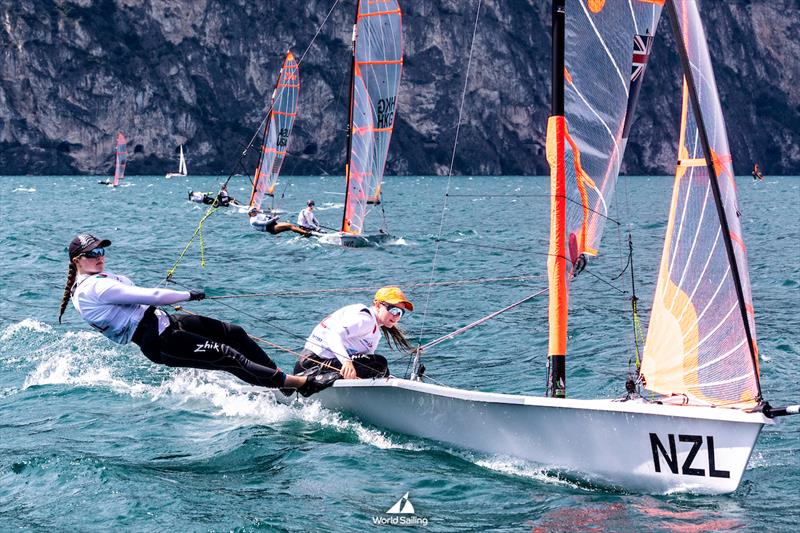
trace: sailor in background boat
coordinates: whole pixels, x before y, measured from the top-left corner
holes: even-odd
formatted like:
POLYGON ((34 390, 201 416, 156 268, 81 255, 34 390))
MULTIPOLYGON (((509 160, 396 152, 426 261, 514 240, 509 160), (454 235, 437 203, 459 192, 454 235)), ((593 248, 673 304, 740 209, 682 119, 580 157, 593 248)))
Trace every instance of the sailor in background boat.
POLYGON ((389 375, 388 363, 385 357, 374 353, 383 334, 390 347, 411 353, 413 348, 397 324, 406 312, 413 312, 413 304, 406 298, 401 289, 395 286, 387 286, 378 290, 375 294, 372 307, 368 307, 362 304, 349 305, 341 308, 325 318, 316 326, 307 340, 298 362, 295 366, 295 373, 321 366, 338 369, 344 379, 385 377, 389 375))
POLYGON ((300 211, 297 220, 297 225, 306 230, 311 231, 320 231, 321 227, 316 218, 313 212, 315 205, 314 199, 307 201, 307 207, 300 211))
POLYGON ((753 177, 754 181, 760 181, 764 179, 764 175, 760 172, 759 165, 755 162, 753 171, 751 173, 753 177))
POLYGON ((251 226, 258 231, 263 231, 275 235, 287 231, 292 231, 306 237, 311 235, 310 231, 290 223, 284 222, 279 222, 279 216, 265 213, 253 206, 248 212, 249 218, 251 226))
POLYGON ((104 270, 105 248, 111 245, 111 241, 88 234, 79 234, 69 244, 69 269, 59 314, 59 323, 70 298, 77 312, 93 327, 115 343, 121 344, 136 343, 151 362, 169 366, 225 371, 252 385, 281 389, 290 395, 295 389, 306 397, 329 386, 340 377, 338 373, 309 372, 302 376, 289 375, 283 372, 240 326, 193 314, 169 314, 155 307, 206 298, 204 292, 136 287, 129 278, 104 270))
POLYGON ((225 207, 229 207, 230 203, 235 202, 234 198, 230 197, 228 193, 226 184, 222 183, 220 189, 218 196, 218 202, 220 206, 225 207))

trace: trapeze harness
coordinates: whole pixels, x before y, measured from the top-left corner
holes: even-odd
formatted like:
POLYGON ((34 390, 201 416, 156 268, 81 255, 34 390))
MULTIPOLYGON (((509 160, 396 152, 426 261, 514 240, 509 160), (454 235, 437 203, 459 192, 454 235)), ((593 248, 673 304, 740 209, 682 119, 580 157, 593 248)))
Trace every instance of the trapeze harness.
POLYGON ((388 376, 388 363, 385 357, 374 353, 380 341, 382 334, 374 314, 369 308, 361 304, 354 304, 339 309, 324 319, 316 326, 307 340, 298 362, 295 367, 295 374, 321 364, 338 369, 347 361, 352 362, 357 374, 362 379, 388 376))
POLYGON ((135 343, 152 362, 169 366, 225 371, 252 385, 271 387, 283 386, 286 376, 260 347, 239 326, 199 315, 171 315, 155 306, 172 304, 189 300, 190 292, 137 287, 127 277, 107 272, 79 276, 72 288, 72 303, 80 315, 93 327, 115 343, 122 344, 135 343))

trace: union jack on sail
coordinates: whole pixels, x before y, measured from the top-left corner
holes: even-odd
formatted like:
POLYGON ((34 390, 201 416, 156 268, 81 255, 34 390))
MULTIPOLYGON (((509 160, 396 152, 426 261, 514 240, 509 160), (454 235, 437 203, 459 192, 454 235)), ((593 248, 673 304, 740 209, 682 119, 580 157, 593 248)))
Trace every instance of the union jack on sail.
POLYGON ((634 47, 632 61, 631 83, 636 82, 643 72, 647 64, 652 47, 653 37, 646 35, 634 35, 634 47))
POLYGON ((653 35, 634 35, 632 60, 631 67, 631 76, 628 100, 623 130, 622 138, 627 140, 633 119, 633 115, 647 64, 652 49, 653 35))

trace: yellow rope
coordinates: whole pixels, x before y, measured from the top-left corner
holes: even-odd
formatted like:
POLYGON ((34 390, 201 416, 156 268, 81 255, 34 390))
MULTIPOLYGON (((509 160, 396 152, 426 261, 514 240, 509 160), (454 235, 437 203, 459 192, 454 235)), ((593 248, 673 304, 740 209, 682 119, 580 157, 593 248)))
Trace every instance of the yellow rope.
POLYGON ((202 227, 204 223, 212 214, 218 210, 216 206, 216 199, 215 201, 205 214, 200 220, 196 229, 176 261, 172 268, 167 271, 167 278, 168 280, 172 278, 178 266, 194 240, 199 234, 201 259, 201 267, 205 268, 204 251, 204 243, 202 233, 202 227))
POLYGON ((635 338, 634 338, 636 350, 636 356, 635 361, 637 372, 640 370, 640 354, 639 345, 644 345, 644 339, 642 326, 638 315, 636 298, 632 301, 633 312, 634 332, 635 338))

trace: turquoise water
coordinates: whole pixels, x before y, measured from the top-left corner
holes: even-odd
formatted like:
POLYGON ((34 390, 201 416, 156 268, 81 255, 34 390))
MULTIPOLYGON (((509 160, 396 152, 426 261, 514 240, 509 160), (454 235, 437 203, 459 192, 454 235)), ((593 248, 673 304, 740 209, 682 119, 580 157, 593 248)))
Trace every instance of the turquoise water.
MULTIPOLYGON (((800 517, 795 501, 800 487, 800 416, 764 429, 738 492, 730 496, 640 495, 610 492, 562 480, 533 465, 507 457, 487 456, 381 430, 322 408, 316 403, 284 405, 227 375, 154 366, 133 346, 117 347, 86 326, 70 306, 60 326, 56 319, 66 274, 66 245, 76 232, 87 231, 112 240, 106 266, 144 286, 158 285, 190 237, 205 209, 186 201, 186 189, 214 189, 219 179, 132 176, 118 189, 99 186, 92 177, 0 177, 0 288, 0 529, 46 530, 339 531, 381 529, 372 522, 406 493, 429 531, 603 530, 716 531, 744 530, 795 531, 800 517)), ((385 186, 385 217, 394 241, 378 249, 341 249, 286 234, 276 237, 250 231, 243 214, 221 209, 204 226, 206 268, 201 268, 199 247, 193 244, 176 271, 177 282, 215 296, 269 293, 259 297, 191 302, 190 310, 241 324, 252 334, 296 350, 319 319, 344 304, 370 301, 374 288, 387 283, 401 283, 418 309, 402 322, 413 339, 431 340, 544 287, 549 210, 547 178, 504 177, 454 178, 443 214, 446 178, 392 177, 385 186), (424 287, 430 282, 485 281, 424 287), (490 281, 525 275, 524 281, 490 281)), ((636 288, 645 325, 659 262, 672 178, 639 177, 622 179, 610 215, 622 224, 608 224, 603 252, 573 284, 567 395, 578 398, 621 396, 632 350, 629 277, 611 282, 625 264, 629 230, 635 246, 636 288)), ((800 177, 785 177, 754 184, 748 177, 739 179, 740 206, 749 257, 765 396, 774 406, 800 402, 800 318, 800 231, 797 223, 800 177)), ((450 385, 489 391, 542 394, 545 381, 546 300, 540 298, 431 350, 425 358, 429 376, 450 385)), ((281 206, 294 215, 313 196, 321 223, 337 227, 341 219, 341 177, 292 178, 281 206)), ((384 349, 397 376, 405 373, 407 360, 384 349)), ((242 177, 228 187, 233 196, 246 198, 250 189, 242 177)), ((268 351, 285 369, 292 366, 293 355, 269 347, 268 351)), ((380 208, 367 217, 374 225, 381 219, 380 208)))

